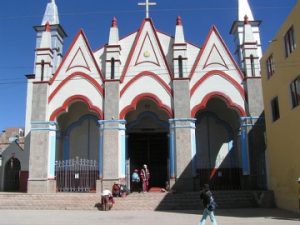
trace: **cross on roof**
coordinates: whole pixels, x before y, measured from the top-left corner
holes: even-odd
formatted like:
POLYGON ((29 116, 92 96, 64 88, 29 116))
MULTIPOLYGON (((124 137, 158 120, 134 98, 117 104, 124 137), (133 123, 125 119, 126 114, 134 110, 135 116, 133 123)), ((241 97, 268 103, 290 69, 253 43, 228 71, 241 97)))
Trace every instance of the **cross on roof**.
POLYGON ((149 6, 155 6, 156 4, 156 2, 149 2, 149 0, 144 0, 147 2, 143 3, 138 3, 139 6, 145 6, 146 8, 146 18, 149 18, 149 6))

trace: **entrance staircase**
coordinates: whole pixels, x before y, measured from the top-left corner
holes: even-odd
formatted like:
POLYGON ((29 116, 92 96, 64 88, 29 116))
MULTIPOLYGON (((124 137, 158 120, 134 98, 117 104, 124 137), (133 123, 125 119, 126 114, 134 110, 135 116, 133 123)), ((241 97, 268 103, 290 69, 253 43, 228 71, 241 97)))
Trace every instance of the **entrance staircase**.
MULTIPOLYGON (((0 209, 21 209, 44 210, 97 210, 101 209, 100 200, 100 195, 95 193, 65 193, 43 194, 11 193, 6 193, 2 192, 0 195, 0 209)), ((133 193, 125 197, 115 198, 115 203, 112 210, 194 210, 198 210, 202 208, 199 192, 173 193, 153 193, 149 192, 147 193, 133 193)), ((242 208, 257 207, 257 199, 254 191, 215 191, 214 196, 218 204, 218 208, 242 208)))

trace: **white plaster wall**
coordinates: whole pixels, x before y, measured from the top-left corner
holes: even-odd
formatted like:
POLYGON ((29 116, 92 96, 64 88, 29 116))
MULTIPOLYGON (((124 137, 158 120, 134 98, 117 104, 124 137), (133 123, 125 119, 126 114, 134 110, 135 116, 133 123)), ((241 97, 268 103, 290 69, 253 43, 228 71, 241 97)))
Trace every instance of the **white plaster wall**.
POLYGON ((57 93, 49 104, 49 112, 48 117, 58 108, 62 106, 65 101, 70 97, 76 95, 82 95, 88 98, 94 106, 96 106, 102 110, 103 112, 103 97, 95 87, 92 83, 87 80, 79 76, 74 79, 68 81, 57 93))
POLYGON ((244 104, 244 99, 238 90, 228 81, 219 76, 215 75, 211 77, 210 77, 206 80, 199 86, 191 97, 191 109, 192 109, 197 105, 201 103, 204 97, 208 94, 212 92, 219 92, 223 93, 229 97, 232 101, 234 103, 238 105, 242 108, 245 109, 244 104))
POLYGON ((237 69, 234 62, 230 56, 229 54, 230 54, 223 45, 218 37, 215 32, 213 32, 210 37, 200 59, 194 74, 191 80, 191 87, 193 87, 198 80, 204 75, 208 72, 214 70, 220 70, 224 72, 234 79, 237 83, 242 84, 242 78, 237 69), (208 62, 212 63, 214 58, 218 59, 219 57, 218 55, 214 55, 214 54, 220 54, 222 57, 225 63, 228 68, 225 67, 217 64, 212 64, 208 66, 206 68, 202 68, 206 65, 207 58, 212 59, 208 62), (216 52, 218 51, 211 51, 215 44, 216 48, 219 52, 219 53, 216 52))
POLYGON ((142 77, 131 84, 121 97, 120 102, 120 111, 121 111, 126 107, 131 104, 131 103, 135 97, 141 94, 146 93, 150 93, 156 96, 161 100, 164 105, 166 105, 171 108, 171 98, 170 93, 168 93, 164 87, 156 80, 152 77, 148 76, 144 76, 142 77))

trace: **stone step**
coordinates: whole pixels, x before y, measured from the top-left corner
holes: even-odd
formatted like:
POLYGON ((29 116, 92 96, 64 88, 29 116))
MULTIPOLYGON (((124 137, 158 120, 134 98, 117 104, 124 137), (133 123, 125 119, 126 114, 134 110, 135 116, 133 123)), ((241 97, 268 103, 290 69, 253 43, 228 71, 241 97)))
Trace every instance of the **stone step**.
MULTIPOLYGON (((0 209, 42 209, 85 210, 99 210, 100 206, 100 195, 95 193, 65 193, 43 194, 11 193, 0 193, 0 209)), ((114 198, 115 202, 113 209, 116 210, 193 210, 191 209, 197 210, 202 208, 200 197, 200 192, 172 193, 152 193, 133 193, 125 197, 114 198)), ((214 191, 213 193, 219 208, 242 208, 257 207, 257 201, 255 197, 254 191, 214 191)))

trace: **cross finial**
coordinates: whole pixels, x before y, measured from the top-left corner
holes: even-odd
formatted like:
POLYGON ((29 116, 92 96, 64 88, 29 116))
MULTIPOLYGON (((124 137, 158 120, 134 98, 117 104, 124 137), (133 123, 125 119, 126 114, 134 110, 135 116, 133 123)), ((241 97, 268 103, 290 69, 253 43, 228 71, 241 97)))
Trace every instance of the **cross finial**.
POLYGON ((138 3, 139 6, 145 6, 146 8, 146 18, 149 18, 149 6, 155 6, 156 4, 156 2, 149 2, 149 0, 145 0, 145 3, 138 3))

